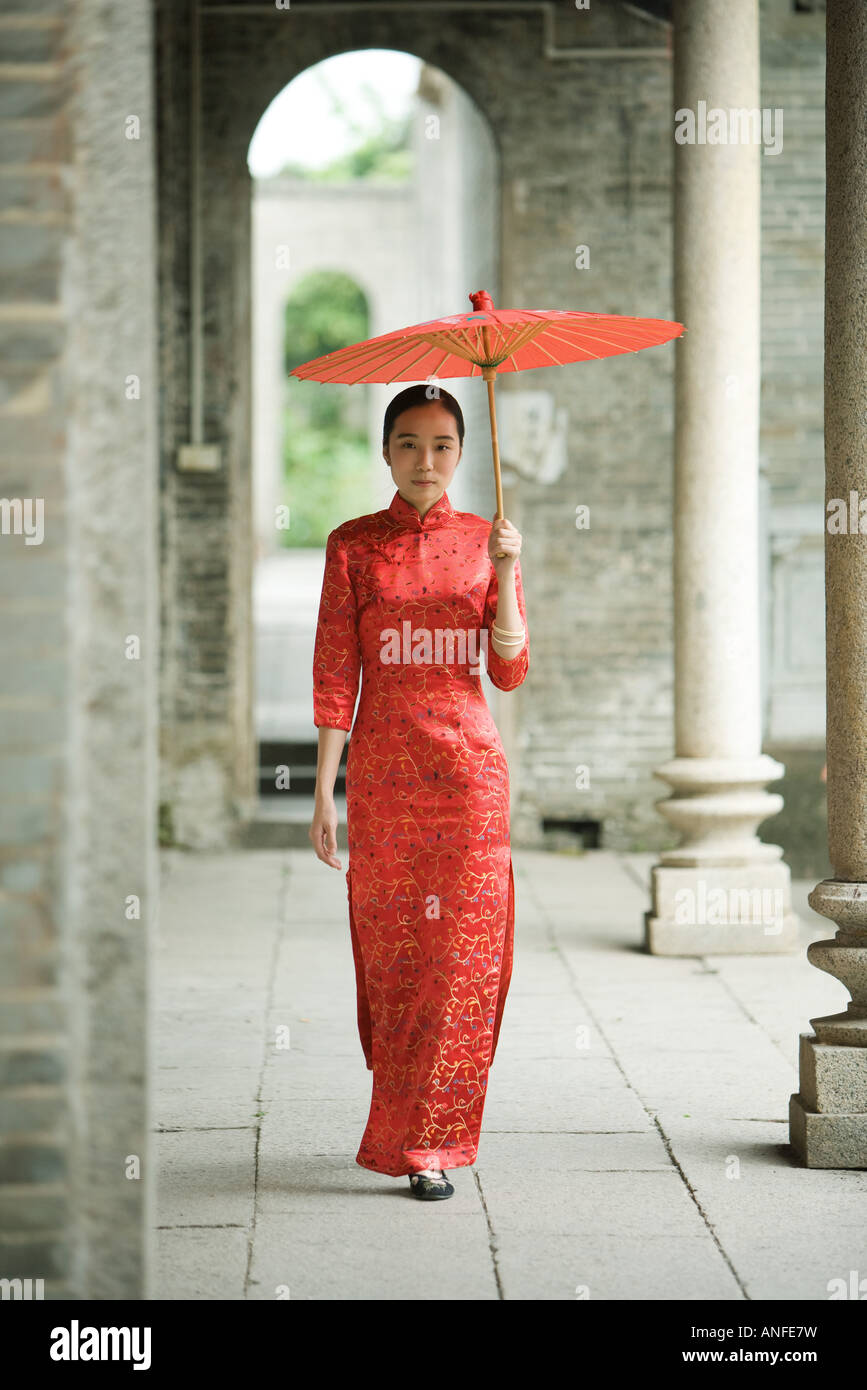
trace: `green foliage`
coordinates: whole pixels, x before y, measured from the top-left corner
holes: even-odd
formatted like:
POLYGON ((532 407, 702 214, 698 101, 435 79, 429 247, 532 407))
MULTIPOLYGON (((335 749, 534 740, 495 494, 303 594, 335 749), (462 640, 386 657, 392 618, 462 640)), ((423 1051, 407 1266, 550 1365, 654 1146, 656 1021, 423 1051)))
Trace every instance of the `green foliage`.
MULTIPOLYGON (((284 410, 284 494, 281 500, 289 506, 290 526, 279 533, 281 542, 286 548, 324 546, 329 531, 341 521, 368 511, 370 443, 366 426, 367 386, 332 385, 289 377, 284 410)), ((365 295, 347 275, 325 270, 310 273, 297 284, 285 307, 284 361, 287 373, 301 363, 368 337, 369 320, 365 295)))
MULTIPOLYGON (((312 426, 304 420, 304 411, 295 407, 285 411, 284 500, 290 508, 290 528, 279 533, 282 545, 290 548, 324 546, 329 532, 342 521, 370 510, 369 464, 370 460, 369 440, 365 431, 344 429, 341 425, 328 429, 312 426)), ((362 392, 364 387, 350 388, 362 392)))
POLYGON ((284 363, 287 374, 304 362, 363 339, 368 333, 369 316, 365 295, 355 281, 345 274, 328 270, 309 272, 295 287, 286 304, 284 319, 284 363))
POLYGON ((383 150, 375 139, 370 139, 356 149, 342 156, 331 164, 320 169, 311 169, 297 163, 289 162, 281 168, 281 174, 320 184, 339 184, 363 179, 379 183, 395 184, 407 181, 412 174, 413 164, 411 152, 407 149, 383 150))
POLYGON ((173 809, 170 802, 160 802, 158 808, 158 843, 160 847, 170 847, 175 845, 175 835, 173 821, 173 809))

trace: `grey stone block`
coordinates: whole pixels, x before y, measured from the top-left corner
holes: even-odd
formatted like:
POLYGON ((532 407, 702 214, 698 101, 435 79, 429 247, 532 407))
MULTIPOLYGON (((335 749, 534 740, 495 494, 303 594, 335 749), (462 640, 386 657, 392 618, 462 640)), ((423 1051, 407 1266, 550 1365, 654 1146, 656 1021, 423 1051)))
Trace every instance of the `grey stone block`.
POLYGON ((25 1095, 19 1091, 0 1091, 0 1134, 35 1134, 58 1133, 67 1125, 68 1119, 66 1095, 61 1086, 28 1087, 25 1095))
POLYGON ((34 1183, 38 1184, 55 1182, 66 1178, 68 1169, 68 1155, 65 1145, 56 1141, 40 1143, 23 1141, 17 1142, 8 1141, 0 1145, 0 1184, 34 1183))
POLYGON ((27 1086, 37 1084, 58 1084, 64 1081, 67 1075, 67 1061, 62 1038, 58 1037, 41 1045, 28 1044, 28 1039, 23 1038, 19 1041, 7 1041, 5 1046, 0 1049, 0 1087, 27 1086))
POLYGON ((66 1004, 58 991, 31 992, 30 997, 8 998, 0 1004, 0 1031, 9 1034, 41 1033, 60 1032, 66 1022, 66 1004))
POLYGON ((64 1190, 54 1191, 36 1186, 28 1187, 22 1186, 0 1188, 0 1229, 8 1233, 62 1229, 70 1216, 70 1194, 64 1190))
POLYGON ((867 1169, 867 1114, 836 1114, 820 1113, 810 1110, 799 1092, 790 1097, 790 1137, 793 1151, 808 1168, 867 1169))
POLYGON ((751 953, 764 954, 788 953, 800 949, 800 922, 791 909, 791 886, 788 865, 777 862, 736 867, 682 867, 659 865, 652 869, 652 907, 645 915, 645 948, 656 955, 696 956, 751 953))
POLYGON ((800 1037, 800 1097, 807 1110, 825 1113, 867 1114, 867 1048, 819 1043, 814 1034, 802 1033, 800 1037))
POLYGON ((17 1237, 0 1237, 0 1269, 4 1278, 41 1279, 65 1278, 69 1275, 72 1268, 70 1242, 63 1237, 62 1231, 40 1233, 40 1236, 26 1232, 17 1237))

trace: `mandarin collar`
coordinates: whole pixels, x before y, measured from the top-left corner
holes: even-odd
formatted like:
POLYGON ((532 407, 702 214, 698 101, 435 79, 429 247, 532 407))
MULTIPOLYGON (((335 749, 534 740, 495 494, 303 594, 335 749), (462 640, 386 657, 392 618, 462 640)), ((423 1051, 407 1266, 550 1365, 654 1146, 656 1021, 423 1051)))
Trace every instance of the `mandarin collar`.
POLYGON ((446 491, 429 509, 423 519, 417 507, 401 496, 397 489, 387 510, 396 521, 404 523, 415 529, 422 530, 449 520, 455 513, 446 491))

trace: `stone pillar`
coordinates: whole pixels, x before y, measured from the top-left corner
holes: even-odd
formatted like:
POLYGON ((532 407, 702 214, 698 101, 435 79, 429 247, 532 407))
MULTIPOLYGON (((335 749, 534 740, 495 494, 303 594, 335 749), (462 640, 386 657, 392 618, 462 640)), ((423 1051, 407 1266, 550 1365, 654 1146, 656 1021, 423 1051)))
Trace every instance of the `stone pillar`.
POLYGON ((761 752, 758 502, 758 446, 760 366, 760 128, 741 125, 732 141, 731 109, 760 110, 758 0, 674 0, 674 109, 695 116, 695 139, 675 145, 675 316, 688 330, 676 347, 676 468, 674 501, 675 757, 654 772, 674 789, 658 809, 682 835, 678 847, 662 853, 652 872, 652 908, 645 916, 645 946, 654 953, 677 955, 786 951, 796 949, 798 921, 791 911, 789 870, 781 861, 781 848, 758 840, 757 825, 780 810, 783 800, 765 789, 785 768, 761 752), (703 141, 704 113, 726 112, 726 144, 703 141))
POLYGON ((151 1058, 150 965, 158 895, 156 694, 159 645, 157 500, 159 384, 156 367, 153 9, 116 0, 79 0, 63 7, 27 6, 2 24, 9 57, 0 74, 0 135, 4 167, 0 268, 7 288, 0 317, 0 416, 4 446, 0 469, 0 657, 3 705, 0 735, 0 1278, 12 1281, 2 1297, 88 1303, 151 1298, 155 1171, 148 1077, 151 1058), (8 501, 19 524, 8 531, 8 501))
POLYGON ((71 150, 63 181, 72 199, 71 237, 64 263, 64 308, 70 326, 64 363, 66 514, 60 521, 67 537, 68 728, 63 810, 67 837, 57 900, 66 932, 67 1066, 73 1094, 70 1201, 79 1227, 77 1256, 70 1278, 79 1298, 98 1301, 151 1298, 156 1183, 150 1088, 152 1041, 151 958, 157 919, 157 695, 159 639, 156 272, 155 110, 152 67, 153 18, 150 6, 127 7, 122 0, 81 0, 70 8, 64 46, 70 103, 71 150))
POLYGON ((830 519, 837 499, 845 504, 845 530, 825 523, 828 842, 834 877, 820 883, 808 897, 812 907, 838 924, 835 937, 810 944, 807 954, 811 963, 842 981, 853 999, 841 1013, 810 1020, 815 1033, 800 1035, 800 1090, 790 1098, 790 1142, 807 1167, 867 1169, 867 759, 867 557, 867 515, 859 521, 859 502, 867 498, 867 358, 867 228, 864 211, 867 202, 867 12, 861 0, 836 0, 827 13, 826 120, 825 430, 826 514, 830 519))

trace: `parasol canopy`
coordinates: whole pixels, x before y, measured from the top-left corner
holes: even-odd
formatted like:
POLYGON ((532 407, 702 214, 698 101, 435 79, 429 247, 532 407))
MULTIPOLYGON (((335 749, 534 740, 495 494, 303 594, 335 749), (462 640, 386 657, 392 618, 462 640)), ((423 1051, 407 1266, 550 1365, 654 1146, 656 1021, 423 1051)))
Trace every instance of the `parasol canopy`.
POLYGON ((487 382, 498 519, 504 517, 494 394, 494 385, 497 374, 599 359, 659 345, 681 335, 684 325, 668 320, 571 310, 497 310, 486 290, 469 294, 473 312, 444 317, 381 335, 303 363, 290 374, 299 378, 341 384, 407 382, 479 376, 487 382))

